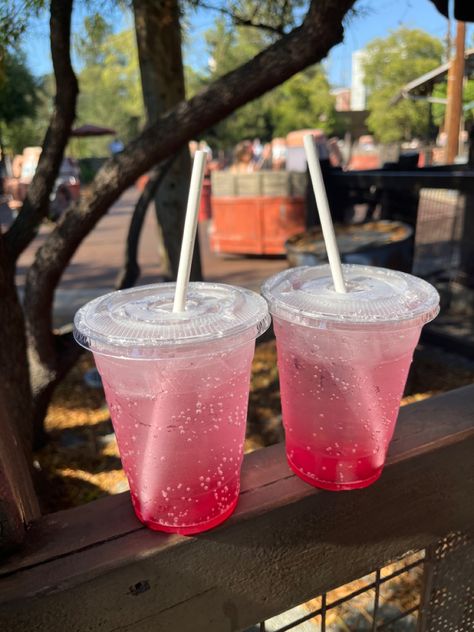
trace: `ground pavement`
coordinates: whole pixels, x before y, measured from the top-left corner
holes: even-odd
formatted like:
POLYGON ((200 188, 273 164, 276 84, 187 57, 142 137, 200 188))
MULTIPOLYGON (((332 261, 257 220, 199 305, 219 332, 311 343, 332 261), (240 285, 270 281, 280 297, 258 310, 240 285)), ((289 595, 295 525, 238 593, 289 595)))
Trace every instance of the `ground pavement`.
MULTIPOLYGON (((125 240, 131 215, 139 193, 134 186, 127 190, 82 243, 64 274, 55 296, 54 319, 57 326, 70 322, 76 310, 87 301, 113 289, 116 276, 122 264, 125 240)), ((214 256, 209 247, 209 223, 202 223, 199 228, 203 272, 205 280, 240 285, 257 291, 264 279, 286 267, 286 260, 282 258, 262 258, 227 255, 214 256)), ((139 284, 146 284, 159 280, 164 272, 158 247, 156 222, 152 207, 149 207, 139 247, 139 261, 142 271, 139 284)), ((41 228, 38 236, 20 258, 18 267, 17 280, 21 293, 28 268, 32 261, 37 247, 43 243, 48 234, 53 229, 51 225, 44 224, 41 228)))

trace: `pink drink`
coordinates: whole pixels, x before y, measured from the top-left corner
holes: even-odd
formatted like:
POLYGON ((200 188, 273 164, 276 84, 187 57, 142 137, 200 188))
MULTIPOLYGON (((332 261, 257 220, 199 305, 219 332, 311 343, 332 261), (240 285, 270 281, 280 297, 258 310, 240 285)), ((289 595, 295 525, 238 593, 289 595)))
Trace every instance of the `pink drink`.
POLYGON ((388 446, 393 434, 399 406, 413 354, 420 332, 419 327, 396 331, 369 332, 334 329, 323 333, 308 327, 291 325, 274 318, 275 331, 278 341, 278 357, 283 418, 286 435, 287 458, 292 469, 307 482, 331 490, 353 489, 367 486, 377 479, 382 471, 388 446))
POLYGON ((237 348, 208 355, 169 360, 139 361, 130 369, 130 361, 99 356, 95 359, 102 377, 125 472, 129 481, 134 508, 141 521, 153 529, 190 534, 216 526, 232 513, 237 502, 240 486, 240 472, 245 434, 250 371, 254 348, 253 340, 237 348))
POLYGON ((111 294, 91 302, 79 310, 75 320, 75 336, 78 342, 92 351, 102 378, 124 468, 129 481, 132 501, 137 515, 142 522, 152 529, 185 534, 198 533, 218 525, 232 513, 238 500, 245 433, 250 373, 256 337, 268 327, 269 317, 265 301, 255 293, 239 288, 216 284, 190 283, 185 312, 173 313, 174 284, 148 286, 111 294))
POLYGON ((265 283, 263 292, 270 305, 277 342, 283 421, 285 427, 287 459, 294 472, 308 483, 325 489, 338 490, 362 488, 374 482, 382 472, 388 447, 393 434, 400 403, 413 354, 423 324, 437 315, 439 298, 437 292, 427 283, 410 275, 380 268, 352 265, 344 265, 343 270, 348 293, 342 295, 334 291, 328 266, 290 269, 274 276, 265 283))

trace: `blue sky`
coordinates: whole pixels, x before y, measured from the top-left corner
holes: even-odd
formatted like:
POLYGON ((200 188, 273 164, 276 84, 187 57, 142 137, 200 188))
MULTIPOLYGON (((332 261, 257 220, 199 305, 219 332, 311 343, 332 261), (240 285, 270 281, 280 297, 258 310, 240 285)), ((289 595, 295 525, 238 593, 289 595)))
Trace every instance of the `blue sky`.
MULTIPOLYGON (((447 21, 436 10, 430 0, 362 0, 356 5, 359 15, 352 17, 346 27, 344 42, 332 50, 326 65, 330 81, 334 85, 350 85, 351 57, 352 52, 364 47, 373 38, 386 36, 390 31, 402 25, 412 28, 421 28, 438 37, 445 38, 447 29, 447 21)), ((40 75, 52 72, 48 36, 48 17, 45 16, 32 20, 24 45, 29 66, 35 74, 40 75)), ((185 52, 185 62, 193 66, 204 67, 208 57, 204 36, 205 31, 212 27, 216 14, 206 10, 199 10, 191 16, 188 39, 189 43, 185 52)), ((109 8, 104 14, 114 25, 114 30, 118 31, 132 24, 130 16, 125 16, 117 10, 113 11, 109 8)), ((83 1, 77 0, 73 18, 73 33, 79 30, 86 13, 83 1)), ((467 44, 471 43, 474 28, 471 24, 468 28, 467 44)))

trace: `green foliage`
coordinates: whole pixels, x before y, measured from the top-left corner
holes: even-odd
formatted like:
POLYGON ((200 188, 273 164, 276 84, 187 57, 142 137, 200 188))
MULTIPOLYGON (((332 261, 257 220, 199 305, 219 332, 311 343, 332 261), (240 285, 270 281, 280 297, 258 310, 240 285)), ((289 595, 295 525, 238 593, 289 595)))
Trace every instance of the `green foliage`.
POLYGON ((17 119, 33 115, 37 104, 36 91, 37 86, 35 80, 26 66, 24 55, 18 50, 12 53, 6 52, 3 59, 3 76, 0 80, 0 121, 7 124, 17 119))
POLYGON ((404 99, 394 106, 390 102, 403 85, 440 65, 442 61, 443 45, 440 40, 421 30, 401 27, 385 38, 377 38, 367 45, 366 50, 367 56, 364 64, 365 80, 369 93, 368 105, 370 112, 367 123, 370 129, 381 142, 388 143, 426 135, 429 127, 429 105, 425 102, 417 102, 404 99))
MULTIPOLYGON (((75 39, 75 47, 83 69, 78 74, 80 90, 77 107, 76 126, 86 123, 114 128, 124 144, 136 136, 144 120, 143 106, 139 75, 139 70, 134 31, 130 29, 114 35, 109 24, 100 14, 93 13, 85 19, 82 31, 75 39)), ((16 50, 14 54, 6 53, 4 60, 5 80, 0 83, 0 120, 3 124, 3 142, 14 153, 21 152, 25 146, 42 144, 52 110, 55 91, 54 75, 47 76, 40 81, 34 80, 25 65, 23 56, 16 50)), ((72 138, 66 153, 79 157, 108 155, 111 137, 72 138)))
POLYGON ((294 26, 297 20, 298 10, 308 5, 307 0, 236 0, 225 2, 216 1, 208 4, 200 0, 188 0, 187 4, 192 7, 212 8, 222 14, 228 25, 241 26, 246 25, 262 28, 271 34, 273 29, 274 34, 285 32, 294 26))
MULTIPOLYGON (((468 80, 464 83, 463 92, 463 104, 470 107, 464 110, 464 115, 465 121, 470 123, 474 122, 474 80, 468 80)), ((432 106, 433 121, 437 126, 441 126, 444 122, 446 109, 446 105, 435 103, 432 106)), ((442 98, 447 98, 447 85, 445 81, 444 83, 436 84, 433 90, 433 97, 442 98)))
POLYGON ((111 26, 100 13, 95 13, 90 16, 85 17, 82 31, 75 39, 75 48, 85 67, 90 66, 98 65, 104 62, 105 47, 107 38, 111 36, 113 31, 111 26))
MULTIPOLYGON (((246 27, 234 27, 222 18, 218 18, 213 28, 206 33, 206 40, 209 48, 210 58, 208 71, 197 78, 192 82, 187 81, 187 88, 188 96, 193 88, 197 90, 249 60, 267 45, 275 36, 260 30, 246 27)), ((272 136, 272 127, 269 94, 240 108, 226 119, 208 131, 205 135, 206 140, 214 147, 231 147, 244 138, 257 137, 264 139, 272 136)))
POLYGON ((42 144, 49 122, 52 111, 55 91, 55 81, 53 75, 48 75, 40 79, 36 79, 36 107, 33 115, 13 120, 9 124, 4 126, 4 142, 10 153, 14 154, 21 153, 26 146, 38 146, 42 144))
POLYGON ((45 0, 1 0, 0 5, 0 50, 2 53, 10 47, 15 47, 26 29, 28 20, 30 16, 38 13, 45 5, 45 0))
POLYGON ((330 93, 330 86, 321 65, 317 65, 297 74, 273 92, 276 98, 272 111, 275 135, 282 136, 295 129, 312 128, 317 128, 329 133, 333 130, 335 122, 335 99, 330 93))
MULTIPOLYGON (((86 18, 83 35, 77 39, 77 52, 85 64, 78 76, 80 91, 78 102, 76 125, 89 124, 110 127, 117 131, 117 136, 125 144, 135 136, 144 120, 144 113, 140 82, 139 68, 134 31, 130 29, 113 35, 110 28, 101 17, 86 18)), ((113 138, 110 137, 71 139, 71 150, 75 157, 104 156, 109 154, 108 146, 113 138)))
POLYGON ((18 50, 5 52, 3 59, 3 74, 0 80, 0 122, 2 141, 5 147, 15 153, 21 152, 24 146, 40 143, 44 131, 38 123, 38 116, 44 104, 44 84, 32 76, 25 63, 24 55, 18 50))
MULTIPOLYGON (((329 91, 329 85, 322 66, 315 66, 298 74, 271 92, 239 109, 224 121, 207 132, 206 139, 212 146, 223 147, 231 147, 244 138, 259 138, 265 142, 273 137, 282 136, 293 130, 309 127, 323 129, 328 132, 332 130, 334 123, 334 100, 329 91)), ((267 31, 245 27, 232 27, 223 18, 216 20, 215 25, 206 35, 211 61, 208 73, 200 76, 188 72, 187 88, 196 91, 214 79, 230 71, 249 60, 264 48, 271 44, 277 35, 267 31)))
POLYGON ((227 73, 249 60, 275 40, 277 35, 258 29, 240 26, 235 27, 222 18, 217 18, 214 27, 206 32, 205 36, 211 59, 210 68, 210 79, 214 79, 227 73))

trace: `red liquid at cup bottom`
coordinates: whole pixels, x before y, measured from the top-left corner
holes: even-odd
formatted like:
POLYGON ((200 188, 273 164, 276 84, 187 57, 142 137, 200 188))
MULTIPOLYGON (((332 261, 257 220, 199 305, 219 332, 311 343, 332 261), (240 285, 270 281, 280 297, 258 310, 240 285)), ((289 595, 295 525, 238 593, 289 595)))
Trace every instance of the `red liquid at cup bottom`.
POLYGON ((279 352, 279 364, 283 418, 285 430, 287 459, 292 470, 301 478, 312 485, 330 490, 343 490, 363 488, 376 481, 382 471, 388 446, 393 434, 400 403, 418 332, 397 338, 398 358, 390 353, 374 364, 370 353, 360 353, 356 362, 344 360, 344 348, 338 349, 339 340, 334 335, 326 357, 321 357, 320 350, 313 354, 308 353, 309 344, 304 354, 286 346, 280 331, 279 352), (403 352, 405 344, 410 350, 403 352))
POLYGON ((160 531, 190 535, 213 528, 230 516, 236 507, 240 488, 240 472, 243 456, 251 361, 255 343, 251 341, 240 347, 208 357, 174 360, 161 364, 140 362, 135 368, 106 358, 97 358, 124 468, 128 478, 133 505, 138 518, 149 528, 160 531))
MULTIPOLYGON (((131 497, 135 512, 140 521, 148 527, 153 530, 184 535, 194 535, 215 528, 231 516, 237 506, 239 491, 239 485, 232 485, 233 489, 223 493, 229 496, 225 501, 218 502, 216 493, 214 492, 184 502, 178 498, 173 498, 169 504, 156 505, 152 508, 142 507, 139 498, 132 492, 131 497), (197 524, 175 525, 167 524, 156 519, 156 515, 167 515, 181 510, 188 511, 188 520, 192 520, 193 513, 197 524), (216 514, 216 503, 222 513, 216 514), (229 502, 228 498, 232 498, 229 502)), ((210 481, 210 486, 215 489, 216 481, 210 481)))
POLYGON ((306 450, 293 447, 289 444, 287 448, 287 458, 290 468, 301 478, 306 482, 316 487, 333 491, 340 491, 365 488, 375 482, 381 476, 383 465, 377 465, 372 456, 362 456, 358 458, 346 459, 342 457, 330 457, 311 453, 306 450))

